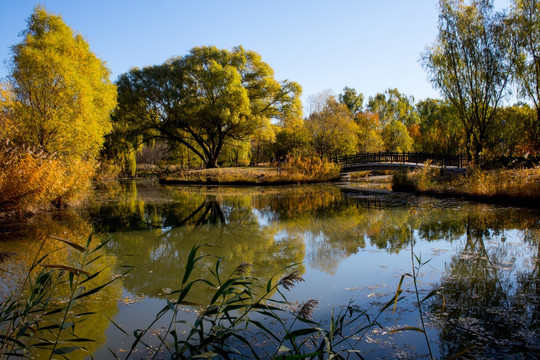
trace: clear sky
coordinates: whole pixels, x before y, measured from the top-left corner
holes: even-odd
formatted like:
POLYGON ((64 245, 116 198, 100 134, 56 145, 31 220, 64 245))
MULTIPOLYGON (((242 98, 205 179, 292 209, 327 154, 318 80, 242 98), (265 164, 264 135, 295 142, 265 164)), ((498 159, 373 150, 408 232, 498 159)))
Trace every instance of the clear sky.
MULTIPOLYGON (((50 12, 61 15, 66 23, 75 31, 83 35, 96 55, 107 63, 112 72, 112 81, 131 68, 159 64, 173 56, 184 55, 194 46, 209 45, 229 49, 238 44, 257 52, 274 70, 277 81, 287 79, 298 82, 303 88, 303 99, 322 91, 329 90, 338 95, 345 86, 353 87, 367 98, 388 88, 397 88, 401 93, 414 96, 415 100, 440 97, 438 92, 432 88, 419 61, 422 51, 435 40, 437 32, 438 0, 145 0, 0 0, 0 59, 4 60, 0 68, 0 79, 9 73, 4 61, 10 58, 10 46, 21 41, 19 35, 26 27, 26 21, 36 4, 41 4, 50 12)), ((510 0, 496 0, 497 7, 507 7, 510 0)))

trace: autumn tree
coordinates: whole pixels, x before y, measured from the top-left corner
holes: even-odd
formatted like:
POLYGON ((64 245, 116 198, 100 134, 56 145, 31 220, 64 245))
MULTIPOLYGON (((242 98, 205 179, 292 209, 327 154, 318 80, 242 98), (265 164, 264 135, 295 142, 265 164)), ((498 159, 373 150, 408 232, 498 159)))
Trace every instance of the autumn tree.
POLYGON ((532 102, 536 111, 536 120, 532 122, 529 134, 529 139, 536 151, 540 151, 540 40, 540 1, 536 0, 514 0, 510 17, 513 35, 512 40, 512 61, 514 78, 519 87, 520 93, 523 98, 532 102))
POLYGON ((103 62, 91 51, 88 44, 80 34, 76 34, 65 24, 60 16, 48 13, 44 8, 37 6, 28 21, 28 27, 23 33, 23 42, 12 47, 13 58, 11 64, 11 74, 9 78, 14 98, 12 109, 17 131, 13 140, 42 149, 46 152, 67 158, 94 159, 103 145, 104 137, 111 129, 110 113, 116 104, 116 89, 109 79, 110 73, 103 62))
POLYGON ((404 152, 411 151, 413 144, 413 139, 409 135, 407 128, 402 122, 393 119, 390 123, 385 126, 382 133, 382 137, 384 142, 385 150, 392 152, 404 152))
POLYGON ((96 159, 104 141, 104 135, 111 130, 110 113, 116 104, 116 89, 109 79, 109 71, 103 62, 95 56, 82 36, 73 32, 63 21, 60 16, 48 13, 44 8, 37 6, 27 22, 28 28, 22 33, 23 41, 11 48, 13 57, 9 63, 10 71, 7 84, 2 85, 0 92, 0 122, 3 129, 0 133, 0 211, 19 211, 51 206, 63 206, 76 199, 89 185, 95 171, 96 159))
POLYGON ((394 120, 404 123, 407 127, 418 122, 418 116, 414 107, 414 98, 401 93, 396 89, 388 89, 383 93, 379 93, 374 96, 369 98, 367 107, 370 112, 378 114, 380 120, 384 127, 385 126, 394 120))
POLYGON ((339 96, 339 101, 347 106, 347 107, 353 116, 357 115, 363 111, 363 107, 364 95, 361 93, 357 93, 354 88, 345 87, 342 92, 339 96))
POLYGON ((265 126, 257 129, 251 138, 251 165, 256 165, 260 163, 258 162, 271 160, 272 156, 272 148, 276 141, 276 126, 271 124, 269 126, 265 126))
POLYGON ((9 88, 7 84, 0 83, 0 140, 10 139, 16 131, 14 123, 12 108, 13 100, 13 95, 9 88))
POLYGON ((119 104, 116 116, 117 121, 127 123, 131 133, 139 134, 144 142, 156 138, 183 144, 199 157, 207 168, 216 167, 218 158, 226 142, 247 140, 258 128, 269 125, 271 119, 301 114, 301 104, 299 98, 302 88, 296 83, 288 81, 279 82, 274 79, 271 67, 262 61, 259 54, 237 47, 230 51, 211 47, 194 47, 187 56, 174 58, 163 64, 140 69, 134 69, 120 76, 118 83, 119 104))
POLYGON ((277 159, 284 158, 288 155, 298 156, 307 153, 310 145, 311 137, 304 121, 300 118, 291 117, 283 121, 281 125, 276 127, 276 138, 274 146, 274 152, 277 159))
POLYGON ((358 127, 345 104, 340 103, 333 97, 329 97, 322 111, 312 113, 306 121, 306 126, 311 136, 314 150, 320 158, 329 157, 355 152, 357 149, 357 135, 358 127))
POLYGON ((457 154, 463 152, 466 139, 461 122, 460 121, 456 109, 447 101, 432 99, 425 99, 417 103, 416 107, 420 120, 418 127, 419 134, 414 144, 419 146, 418 150, 430 153, 436 153, 457 154))
POLYGON ((498 156, 515 156, 531 151, 529 139, 525 136, 531 129, 535 121, 535 111, 527 104, 519 103, 514 105, 501 108, 495 117, 494 124, 487 143, 491 154, 498 156))
POLYGON ((379 118, 378 114, 367 111, 356 114, 355 121, 358 126, 358 150, 362 152, 374 152, 384 150, 384 143, 382 137, 382 132, 383 128, 379 118))
POLYGON ((432 82, 452 104, 457 110, 466 132, 470 154, 476 159, 481 153, 486 145, 490 129, 493 125, 497 110, 503 97, 510 76, 508 55, 509 49, 504 15, 494 11, 492 0, 472 0, 469 6, 462 0, 439 0, 439 30, 436 42, 425 51, 422 60, 432 82))

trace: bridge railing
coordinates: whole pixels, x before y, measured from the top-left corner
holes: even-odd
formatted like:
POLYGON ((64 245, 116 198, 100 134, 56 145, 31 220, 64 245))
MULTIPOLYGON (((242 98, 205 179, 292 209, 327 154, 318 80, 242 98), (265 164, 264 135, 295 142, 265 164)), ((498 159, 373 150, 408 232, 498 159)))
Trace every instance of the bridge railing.
POLYGON ((453 166, 461 168, 467 166, 467 157, 464 155, 452 155, 410 152, 378 152, 374 153, 360 153, 334 157, 334 161, 344 166, 377 163, 406 163, 421 164, 431 160, 431 164, 442 166, 453 166))

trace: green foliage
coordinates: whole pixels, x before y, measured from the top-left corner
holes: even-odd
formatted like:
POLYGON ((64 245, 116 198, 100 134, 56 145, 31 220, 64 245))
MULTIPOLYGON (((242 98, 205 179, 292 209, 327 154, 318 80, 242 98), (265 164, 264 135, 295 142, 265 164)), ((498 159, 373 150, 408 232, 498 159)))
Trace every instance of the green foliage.
MULTIPOLYGON (((540 25, 540 2, 537 0, 514 0, 512 3, 512 8, 509 21, 511 25, 513 34, 512 40, 512 65, 514 77, 519 87, 520 93, 525 99, 532 101, 536 110, 536 118, 533 124, 533 128, 540 129, 540 25)), ((534 148, 536 151, 540 150, 539 132, 537 129, 536 136, 530 139, 535 139, 534 148)))
POLYGON ((362 112, 363 108, 364 95, 361 93, 357 94, 355 89, 347 87, 345 87, 342 94, 339 95, 339 101, 347 106, 352 115, 354 116, 362 112))
POLYGON ((37 6, 28 21, 28 27, 23 34, 24 38, 21 43, 12 47, 13 57, 10 80, 14 97, 11 105, 17 130, 12 140, 22 144, 38 147, 51 154, 56 153, 62 157, 86 159, 95 159, 102 145, 104 135, 111 130, 109 116, 116 103, 116 88, 109 80, 109 71, 101 60, 90 51, 89 46, 82 36, 74 33, 63 21, 60 16, 50 14, 41 7, 37 6))
POLYGON ((393 120, 384 127, 382 134, 382 136, 386 150, 392 152, 407 152, 411 150, 413 143, 413 139, 409 135, 407 128, 403 123, 399 121, 393 120))
POLYGON ((101 279, 104 269, 94 269, 103 256, 101 250, 105 243, 95 245, 91 235, 83 246, 73 241, 52 237, 44 238, 25 279, 20 286, 20 293, 1 301, 0 306, 0 358, 25 357, 34 357, 38 355, 51 359, 76 352, 88 352, 87 346, 96 340, 79 336, 87 319, 96 315, 92 312, 85 311, 79 305, 93 295, 101 291, 115 280, 104 281, 101 279), (54 252, 43 254, 42 250, 46 242, 51 239, 68 247, 71 261, 75 265, 50 262, 54 252))
POLYGON ((399 121, 403 123, 408 127, 418 122, 418 116, 414 108, 414 98, 402 94, 396 89, 388 89, 383 93, 379 93, 374 96, 369 98, 368 105, 368 109, 370 112, 378 114, 381 122, 384 126, 393 121, 399 121))
POLYGON ((249 165, 250 161, 249 157, 250 157, 252 147, 250 141, 230 141, 224 145, 218 160, 219 164, 226 166, 245 166, 249 165))
POLYGON ((288 155, 297 156, 308 152, 311 138, 305 123, 301 118, 291 118, 285 120, 282 126, 277 128, 276 140, 274 146, 276 159, 283 159, 288 155))
POLYGON ((134 134, 143 136, 141 143, 156 138, 161 138, 173 143, 180 143, 187 147, 203 161, 206 167, 216 167, 218 158, 226 142, 230 140, 239 141, 247 140, 256 130, 269 125, 270 119, 301 115, 300 86, 293 82, 285 81, 280 83, 273 78, 273 72, 269 65, 263 62, 257 53, 238 47, 230 51, 218 49, 214 47, 199 47, 191 50, 188 55, 171 59, 164 64, 140 69, 133 69, 129 72, 120 76, 118 81, 119 103, 116 119, 126 131, 123 136, 134 134))
POLYGON ((503 14, 494 12, 492 0, 476 0, 467 5, 458 0, 440 0, 439 31, 437 39, 433 45, 426 50, 423 56, 423 62, 432 82, 452 104, 456 108, 466 132, 468 151, 477 158, 483 151, 500 102, 505 93, 510 76, 508 36, 503 14))
POLYGON ((312 138, 312 145, 315 152, 320 158, 336 156, 356 152, 358 139, 357 138, 358 126, 354 121, 347 107, 343 104, 336 101, 334 97, 328 97, 324 108, 320 111, 312 113, 306 121, 306 126, 312 138))
POLYGON ((276 141, 276 132, 278 127, 274 125, 270 125, 257 129, 251 139, 251 165, 256 166, 260 163, 270 161, 274 156, 273 152, 273 148, 276 141))
POLYGON ((415 141, 416 150, 431 153, 459 154, 464 152, 466 139, 464 131, 456 110, 452 105, 444 101, 431 99, 427 99, 417 103, 416 108, 421 120, 417 127, 412 127, 410 130, 411 135, 415 141))
POLYGON ((516 105, 502 108, 498 112, 494 121, 494 125, 487 144, 490 157, 511 156, 515 156, 535 150, 531 140, 534 136, 535 131, 534 124, 534 112, 527 104, 517 104, 516 105))
POLYGON ((358 126, 358 148, 360 152, 375 152, 384 150, 384 145, 382 135, 382 126, 378 114, 365 111, 367 112, 359 113, 355 116, 355 121, 358 126))

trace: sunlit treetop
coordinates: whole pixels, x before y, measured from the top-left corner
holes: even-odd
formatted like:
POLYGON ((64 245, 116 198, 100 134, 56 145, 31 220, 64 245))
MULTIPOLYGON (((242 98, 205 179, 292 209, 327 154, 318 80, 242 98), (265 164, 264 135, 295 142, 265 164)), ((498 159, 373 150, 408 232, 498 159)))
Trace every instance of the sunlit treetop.
POLYGON ((81 35, 75 33, 65 24, 60 16, 48 13, 43 7, 37 6, 28 20, 28 27, 22 34, 23 38, 22 42, 12 47, 13 55, 10 80, 14 96, 12 107, 17 128, 16 141, 39 147, 50 153, 55 153, 61 156, 74 156, 84 158, 94 158, 103 144, 103 136, 111 130, 109 114, 116 105, 116 89, 109 79, 110 73, 105 64, 92 53, 88 44, 81 35))

